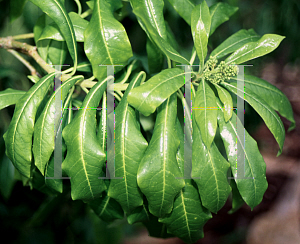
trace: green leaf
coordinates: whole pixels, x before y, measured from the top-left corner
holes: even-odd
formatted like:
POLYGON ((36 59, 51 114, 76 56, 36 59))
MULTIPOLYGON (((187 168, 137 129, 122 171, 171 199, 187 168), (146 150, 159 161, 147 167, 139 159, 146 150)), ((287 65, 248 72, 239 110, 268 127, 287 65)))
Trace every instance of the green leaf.
POLYGON ((0 163, 0 192, 4 199, 7 200, 8 200, 12 192, 15 181, 14 176, 15 169, 12 163, 6 155, 3 155, 3 157, 0 163))
MULTIPOLYGON (((70 11, 69 16, 73 25, 77 42, 84 42, 84 32, 87 27, 89 23, 88 21, 80 17, 77 13, 71 12, 70 11)), ((45 26, 45 27, 38 40, 51 39, 58 41, 65 41, 65 40, 59 28, 55 23, 51 23, 51 24, 45 26)))
POLYGON ((57 97, 60 92, 61 96, 61 102, 65 102, 64 101, 71 87, 78 81, 83 80, 84 76, 74 76, 66 81, 58 88, 57 88, 48 101, 41 114, 36 122, 34 129, 33 152, 34 157, 35 161, 35 164, 42 174, 44 175, 46 166, 48 162, 55 147, 55 135, 58 127, 54 125, 60 124, 61 118, 55 118, 55 108, 56 104, 55 97, 57 97))
POLYGON ((70 124, 65 127, 62 134, 67 146, 67 155, 62 164, 62 168, 71 179, 71 196, 73 200, 81 199, 87 201, 101 196, 101 194, 106 188, 103 180, 99 179, 106 160, 106 156, 99 143, 96 136, 96 109, 106 88, 107 84, 106 80, 100 81, 94 85, 85 98, 82 105, 83 109, 78 111, 75 117, 70 124))
POLYGON ((143 197, 137 185, 137 173, 140 162, 148 145, 148 144, 141 133, 139 125, 136 116, 135 110, 127 103, 127 97, 130 90, 140 84, 142 76, 139 75, 134 79, 130 83, 124 95, 115 112, 115 136, 116 134, 115 143, 115 177, 122 177, 122 179, 116 179, 111 181, 108 191, 108 195, 118 201, 125 213, 129 213, 137 207, 143 205, 143 197))
POLYGON ((143 205, 136 208, 132 211, 130 212, 132 213, 127 214, 127 219, 128 223, 132 225, 133 224, 140 222, 145 222, 150 220, 150 214, 147 209, 144 203, 143 205))
POLYGON ((179 15, 185 20, 187 24, 191 25, 191 13, 195 6, 193 2, 190 0, 169 0, 170 3, 174 8, 179 15))
POLYGON ((211 144, 213 141, 216 133, 217 125, 217 107, 215 94, 208 84, 203 80, 202 80, 197 90, 195 100, 195 104, 193 108, 195 116, 195 119, 200 129, 201 133, 202 139, 207 148, 210 149, 211 144))
POLYGON ((9 1, 10 7, 9 12, 10 22, 12 22, 22 15, 25 4, 28 1, 26 0, 11 0, 9 1))
MULTIPOLYGON (((250 136, 245 129, 245 142, 243 137, 237 133, 237 124, 242 125, 240 121, 237 117, 235 113, 233 113, 232 118, 226 123, 223 118, 221 111, 219 109, 218 118, 218 122, 220 130, 221 137, 224 143, 225 148, 228 159, 230 163, 233 176, 237 177, 237 145, 239 144, 242 149, 245 156, 245 175, 244 175, 246 179, 235 179, 238 189, 243 199, 252 209, 259 204, 262 200, 264 194, 268 186, 266 178, 266 166, 263 158, 258 149, 256 141, 250 136)), ((222 105, 219 102, 218 106, 222 105)))
POLYGON ((213 142, 209 151, 202 140, 200 130, 197 125, 193 120, 193 152, 192 159, 192 178, 197 184, 203 206, 213 213, 217 213, 221 209, 225 203, 231 191, 230 187, 227 180, 227 172, 230 166, 228 162, 222 156, 214 142, 213 142))
POLYGON ((73 60, 75 68, 74 70, 76 70, 77 62, 77 44, 76 40, 75 33, 72 22, 64 7, 64 5, 58 0, 29 0, 33 3, 39 7, 45 13, 56 23, 60 30, 67 44, 68 49, 71 56, 73 60))
POLYGON ((232 98, 230 94, 227 90, 220 86, 216 84, 213 85, 216 87, 216 88, 220 99, 224 105, 224 109, 223 111, 224 113, 224 117, 226 122, 232 117, 233 109, 233 103, 232 98))
POLYGON ((161 51, 160 50, 151 40, 147 39, 146 48, 148 60, 149 73, 157 73, 161 71, 163 67, 164 63, 164 57, 161 51))
POLYGON ((246 30, 242 29, 237 32, 228 38, 212 51, 211 56, 216 56, 217 59, 221 58, 233 52, 250 42, 255 42, 259 40, 260 36, 252 29, 246 30))
POLYGON ((84 45, 85 52, 92 65, 93 73, 95 77, 99 80, 103 79, 107 76, 107 72, 106 67, 100 66, 98 65, 122 65, 126 64, 129 58, 133 55, 130 43, 127 35, 123 25, 114 18, 113 12, 109 3, 104 0, 95 0, 95 8, 94 6, 92 17, 89 24, 84 33, 85 40, 84 45))
POLYGON ((140 86, 135 88, 129 93, 128 98, 128 103, 140 111, 143 115, 147 116, 154 112, 158 106, 159 106, 169 97, 181 87, 184 85, 184 73, 181 69, 177 68, 168 69, 164 70, 158 74, 149 79, 147 82, 140 86))
POLYGON ((176 154, 179 142, 175 129, 176 116, 177 112, 177 97, 175 93, 167 99, 158 109, 156 121, 152 137, 150 141, 149 145, 139 166, 137 179, 138 185, 143 193, 148 199, 150 213, 158 217, 162 217, 172 211, 174 198, 184 186, 184 180, 177 178, 182 176, 176 160, 176 154))
POLYGON ((178 53, 167 40, 167 35, 164 21, 162 17, 162 8, 163 4, 161 0, 155 0, 155 7, 149 3, 149 0, 140 1, 136 0, 130 0, 133 7, 133 11, 137 18, 142 28, 146 33, 151 41, 153 41, 167 57, 174 61, 185 64, 189 64, 188 60, 187 60, 178 53), (160 16, 158 21, 156 21, 155 16, 160 16), (154 12, 158 11, 159 13, 154 12))
MULTIPOLYGON (((192 183, 191 179, 186 179, 184 188, 180 192, 176 197, 174 201, 174 207, 171 213, 165 217, 159 219, 159 222, 166 224, 169 233, 171 233, 183 240, 186 243, 195 243, 198 239, 203 238, 203 227, 206 222, 212 217, 210 212, 202 206, 199 195, 198 191, 192 183)), ((184 152, 184 135, 180 124, 177 119, 177 132, 179 136, 180 140, 180 150, 182 155, 176 158, 179 164, 182 172, 182 178, 184 175, 184 160, 183 156, 184 152)))
POLYGON ((144 16, 144 20, 148 23, 156 30, 160 37, 161 37, 165 40, 167 40, 167 35, 165 23, 163 14, 164 2, 163 0, 130 0, 130 2, 133 8, 134 13, 139 17, 139 15, 143 15, 144 16))
POLYGON ((228 20, 229 20, 229 17, 233 15, 238 9, 238 7, 234 7, 227 4, 228 3, 224 3, 218 2, 220 3, 216 3, 209 8, 211 17, 211 24, 210 35, 212 35, 217 27, 228 20))
POLYGON ((16 168, 21 174, 29 178, 30 176, 30 172, 32 156, 31 149, 32 151, 32 138, 34 130, 34 124, 37 111, 40 104, 44 98, 48 90, 50 85, 54 79, 55 73, 52 73, 45 76, 29 89, 29 91, 24 95, 19 100, 16 105, 13 117, 7 131, 4 136, 6 151, 7 156, 9 157, 16 168))
POLYGON ((228 64, 232 63, 237 64, 243 63, 249 60, 251 60, 261 56, 263 56, 271 52, 278 47, 280 43, 285 37, 279 35, 271 34, 267 34, 263 36, 256 42, 251 42, 246 44, 237 50, 224 61, 228 64))
POLYGON ((106 138, 107 120, 107 115, 106 110, 107 112, 106 97, 106 92, 103 93, 102 104, 101 115, 98 130, 97 137, 102 149, 106 154, 106 138))
MULTIPOLYGON (((279 112, 281 116, 285 117, 287 119, 291 122, 291 124, 289 128, 289 131, 294 129, 296 125, 295 124, 295 120, 293 115, 293 111, 290 103, 287 97, 279 89, 268 82, 262 79, 249 75, 244 75, 244 79, 245 87, 246 90, 250 90, 258 96, 262 98, 264 100, 275 110, 279 112)), ((235 76, 232 80, 238 80, 235 76)))
MULTIPOLYGON (((261 117, 264 121, 271 132, 275 138, 280 147, 279 151, 277 155, 278 156, 281 154, 283 147, 285 136, 285 130, 282 122, 279 116, 278 115, 266 101, 260 97, 250 90, 242 91, 244 90, 239 90, 239 94, 243 94, 245 95, 240 97, 248 102, 256 111, 261 117)), ((236 82, 228 83, 222 82, 221 85, 222 85, 230 91, 236 94, 237 94, 237 84, 236 82)))
POLYGON ((107 195, 105 191, 103 195, 103 196, 94 200, 89 203, 90 206, 94 211, 98 217, 104 221, 109 223, 117 219, 121 219, 125 216, 124 215, 123 211, 119 203, 112 198, 108 196, 107 195))
POLYGON ((242 207, 245 203, 238 190, 236 183, 234 179, 232 179, 231 178, 230 183, 232 190, 232 209, 227 212, 230 214, 232 214, 242 207))
POLYGON ((17 103, 19 99, 21 99, 24 94, 26 93, 25 91, 17 90, 9 88, 8 88, 5 90, 0 92, 0 110, 11 105, 13 105, 17 103))
POLYGON ((67 49, 66 42, 58 42, 52 39, 49 45, 48 54, 49 60, 50 60, 52 64, 56 65, 58 64, 63 65, 66 59, 67 53, 67 49))
POLYGON ((206 1, 203 1, 203 2, 195 7, 192 12, 191 19, 191 27, 193 39, 197 54, 199 58, 201 70, 204 66, 204 62, 207 54, 207 46, 211 23, 211 18, 208 6, 207 5, 206 1))

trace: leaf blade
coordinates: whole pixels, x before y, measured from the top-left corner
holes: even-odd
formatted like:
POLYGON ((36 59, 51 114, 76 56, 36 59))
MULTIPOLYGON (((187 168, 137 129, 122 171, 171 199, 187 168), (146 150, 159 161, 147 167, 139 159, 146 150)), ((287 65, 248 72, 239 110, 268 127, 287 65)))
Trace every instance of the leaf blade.
POLYGON ((0 110, 11 105, 12 105, 16 104, 18 100, 22 98, 22 96, 26 93, 25 91, 17 90, 9 88, 8 88, 5 90, 0 92, 0 110))

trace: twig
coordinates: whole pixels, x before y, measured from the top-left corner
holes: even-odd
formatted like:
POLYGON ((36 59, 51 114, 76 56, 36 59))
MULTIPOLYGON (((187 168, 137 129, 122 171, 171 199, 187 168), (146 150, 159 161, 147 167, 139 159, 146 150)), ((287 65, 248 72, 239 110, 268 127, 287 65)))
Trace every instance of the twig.
MULTIPOLYGON (((9 49, 17 51, 25 54, 31 57, 48 73, 56 72, 57 71, 53 68, 42 59, 39 55, 35 46, 32 46, 28 44, 19 42, 12 39, 14 38, 11 37, 8 37, 4 38, 0 38, 0 48, 9 49)), ((68 79, 72 76, 65 74, 61 76, 62 81, 64 81, 68 79)))
POLYGON ((41 77, 40 75, 32 65, 26 60, 17 52, 14 50, 10 49, 6 50, 12 54, 27 67, 31 73, 31 75, 41 77))
POLYGON ((27 39, 34 38, 34 33, 27 33, 29 34, 24 34, 12 36, 11 38, 15 40, 23 39, 27 39))

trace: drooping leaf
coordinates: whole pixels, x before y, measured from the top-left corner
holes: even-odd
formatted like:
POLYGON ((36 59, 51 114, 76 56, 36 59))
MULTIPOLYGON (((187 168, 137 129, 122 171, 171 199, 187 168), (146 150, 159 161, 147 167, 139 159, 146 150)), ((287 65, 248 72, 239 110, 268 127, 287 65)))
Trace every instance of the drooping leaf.
POLYGON ((30 176, 30 172, 32 156, 31 150, 32 148, 32 138, 34 130, 34 124, 37 110, 40 104, 44 98, 55 75, 55 73, 52 73, 45 76, 30 88, 28 92, 20 98, 16 105, 13 117, 7 131, 4 136, 6 151, 7 156, 9 157, 16 168, 21 174, 29 178, 30 176))
POLYGON ((134 209, 131 213, 127 214, 127 220, 129 224, 134 224, 140 222, 146 222, 150 220, 150 214, 147 209, 144 203, 143 205, 138 207, 134 209))
MULTIPOLYGON (((219 110, 218 117, 218 122, 220 130, 221 137, 224 143, 227 157, 231 165, 231 170, 234 177, 236 177, 235 182, 236 180, 237 187, 243 199, 252 209, 260 203, 268 185, 266 178, 266 166, 263 158, 258 149, 256 141, 249 135, 247 131, 241 136, 237 131, 237 124, 242 125, 240 121, 237 117, 235 113, 233 113, 232 118, 227 122, 224 121, 221 110, 219 110), (237 175, 237 153, 238 143, 241 149, 242 148, 245 160, 244 166, 245 172, 244 178, 237 175), (245 134, 245 139, 243 138, 245 134)), ((218 106, 222 105, 219 102, 218 106)))
POLYGON ((285 137, 285 130, 282 122, 280 118, 276 112, 273 109, 264 99, 260 97, 250 90, 248 90, 244 91, 237 88, 237 84, 238 83, 234 82, 229 83, 223 82, 221 84, 230 91, 238 95, 241 95, 240 97, 249 103, 256 111, 261 117, 264 121, 271 132, 275 138, 280 148, 277 156, 281 154, 285 137), (240 94, 244 94, 244 96, 243 96, 240 94))
MULTIPOLYGON (((171 213, 165 217, 159 219, 159 222, 166 224, 169 233, 171 233, 183 240, 186 243, 195 243, 198 239, 203 238, 203 227, 206 222, 212 217, 210 212, 202 206, 200 199, 199 194, 197 190, 190 179, 185 179, 185 186, 175 198, 174 203, 174 207, 171 213)), ((181 155, 177 157, 177 161, 181 166, 182 176, 184 176, 183 169, 187 169, 187 166, 184 165, 184 159, 182 154, 184 154, 184 135, 182 129, 178 120, 177 121, 177 132, 180 139, 180 149, 179 151, 181 155)))
MULTIPOLYGON (((122 24, 115 19, 113 14, 113 10, 107 1, 103 0, 96 0, 95 5, 93 11, 92 17, 89 24, 84 33, 85 40, 84 45, 85 52, 92 65, 93 73, 96 78, 100 80, 106 77, 107 73, 106 67, 100 66, 98 65, 125 65, 130 57, 132 57, 132 51, 131 47, 126 31, 122 24)), ((120 67, 116 67, 115 71, 116 69, 120 67)))
MULTIPOLYGON (((70 11, 69 16, 73 24, 76 40, 78 42, 84 42, 84 32, 87 27, 89 23, 87 20, 81 18, 77 13, 71 12, 70 11)), ((65 41, 65 40, 59 28, 56 23, 52 23, 50 24, 45 26, 45 27, 38 40, 51 39, 58 41, 65 41)))
POLYGON ((117 201, 112 198, 108 196, 106 192, 104 192, 102 197, 98 198, 94 200, 89 203, 90 206, 94 211, 98 217, 104 221, 109 223, 117 219, 121 219, 125 216, 124 215, 122 208, 118 203, 117 201))
POLYGON ((224 205, 231 191, 230 185, 227 180, 227 172, 230 166, 228 162, 222 156, 214 142, 212 144, 210 149, 208 150, 202 140, 200 130, 193 119, 193 141, 192 172, 192 178, 197 184, 203 206, 213 213, 217 213, 224 205))
POLYGON ((223 57, 233 52, 250 42, 255 42, 259 40, 260 36, 252 29, 246 30, 242 29, 237 32, 228 38, 223 42, 216 48, 213 50, 210 56, 214 56, 218 59, 223 57))
POLYGON ((230 94, 227 90, 220 86, 216 84, 213 85, 216 87, 219 97, 222 102, 224 106, 224 111, 223 109, 224 115, 224 117, 226 122, 231 118, 233 110, 233 103, 232 98, 230 94))
POLYGON ((191 25, 191 13, 195 6, 193 2, 189 0, 169 0, 169 1, 179 15, 185 20, 187 24, 191 25))
POLYGON ((162 217, 172 211, 174 198, 184 186, 184 179, 177 179, 182 176, 176 160, 176 154, 179 142, 175 129, 177 106, 177 97, 175 92, 159 107, 153 134, 148 147, 141 162, 138 170, 137 179, 138 185, 143 193, 148 199, 150 213, 158 217, 162 217))
POLYGON ((175 92, 184 85, 184 73, 182 69, 176 68, 167 69, 154 76, 141 86, 135 88, 129 93, 128 98, 128 103, 140 111, 143 115, 147 116, 154 112, 158 106, 160 106, 169 96, 175 92))
POLYGON ((49 59, 53 65, 63 65, 65 62, 67 54, 67 49, 66 42, 59 42, 51 39, 48 50, 48 55, 49 59))
POLYGON ((75 33, 72 22, 63 4, 58 0, 29 0, 36 5, 45 13, 56 23, 60 30, 67 44, 68 49, 71 56, 73 60, 75 69, 73 70, 76 70, 77 62, 77 45, 75 33))
POLYGON ((230 181, 230 185, 232 189, 232 209, 227 212, 230 214, 231 214, 235 212, 242 207, 245 203, 243 199, 240 194, 235 181, 236 180, 232 179, 230 181))
POLYGON ((147 39, 146 48, 148 60, 149 73, 157 73, 161 71, 163 67, 164 63, 164 57, 161 51, 160 50, 151 40, 147 39))
POLYGON ((206 1, 203 1, 203 2, 195 7, 192 12, 191 17, 191 29, 195 47, 199 58, 201 70, 204 66, 204 62, 207 54, 207 47, 211 24, 211 16, 206 1))
POLYGON ((234 7, 229 5, 226 3, 219 2, 217 3, 216 3, 209 8, 211 16, 211 22, 210 35, 212 35, 217 27, 228 20, 229 20, 229 17, 233 15, 238 9, 238 7, 234 7))
POLYGON ((195 116, 195 119, 199 127, 201 132, 201 136, 204 143, 209 150, 210 146, 214 139, 217 127, 217 107, 215 94, 208 84, 203 80, 202 80, 197 90, 195 100, 195 104, 193 108, 195 116))
POLYGON ((10 20, 10 22, 12 22, 18 18, 22 15, 25 4, 28 1, 26 0, 11 0, 10 2, 9 0, 10 8, 9 14, 10 20))
POLYGON ((13 105, 17 103, 19 99, 21 99, 24 94, 26 93, 25 91, 17 90, 9 88, 8 88, 5 90, 0 92, 0 110, 11 105, 13 105))
POLYGON ((106 156, 99 143, 96 136, 96 109, 106 88, 107 84, 106 80, 102 80, 94 85, 85 98, 82 105, 82 109, 78 111, 72 122, 65 127, 62 134, 67 146, 67 155, 62 164, 62 168, 71 179, 71 196, 73 200, 80 199, 86 201, 94 199, 101 196, 102 192, 106 189, 103 179, 97 179, 100 177, 106 158, 106 156))
POLYGON ((188 60, 187 60, 178 53, 167 40, 167 34, 165 34, 165 24, 162 17, 160 17, 160 22, 155 23, 156 19, 152 16, 156 16, 153 11, 158 11, 157 16, 162 16, 162 8, 163 4, 161 0, 155 0, 156 8, 151 9, 153 3, 148 0, 139 1, 135 0, 130 0, 133 7, 133 11, 135 15, 136 15, 141 26, 148 36, 149 39, 154 42, 167 57, 174 61, 185 64, 189 64, 188 60))
POLYGON ((59 103, 64 102, 64 101, 71 87, 78 81, 83 79, 83 76, 74 76, 66 81, 60 86, 57 88, 48 101, 37 121, 34 128, 33 154, 35 160, 35 164, 42 174, 44 175, 46 166, 55 147, 55 136, 57 129, 57 124, 60 124, 61 117, 55 119, 55 109, 57 101, 55 99, 60 92, 61 96, 61 101, 59 103))
POLYGON ((136 116, 135 111, 127 102, 127 97, 130 90, 139 85, 141 81, 141 77, 140 75, 131 81, 124 95, 115 112, 115 136, 116 134, 115 143, 115 177, 122 177, 122 179, 115 179, 111 181, 108 191, 108 195, 118 201, 125 213, 129 213, 137 207, 143 205, 143 197, 137 185, 137 173, 140 162, 148 145, 148 144, 141 133, 136 116))
MULTIPOLYGON (((248 75, 244 75, 245 90, 249 90, 256 94, 258 96, 265 100, 273 109, 279 112, 281 116, 285 117, 287 119, 291 122, 291 124, 289 128, 289 131, 295 128, 295 120, 293 115, 293 111, 290 103, 288 99, 279 89, 268 82, 264 80, 254 76, 248 75)), ((236 80, 238 81, 239 80, 236 77, 231 79, 236 80)))
POLYGON ((271 34, 267 34, 263 36, 256 42, 251 42, 246 44, 237 50, 224 61, 228 64, 232 63, 236 64, 240 64, 245 62, 267 54, 271 52, 278 47, 280 43, 285 37, 279 35, 271 34))
POLYGON ((14 177, 15 169, 12 163, 6 155, 3 155, 3 156, 0 163, 0 192, 4 199, 8 200, 12 192, 15 181, 14 177))
POLYGON ((132 6, 134 11, 134 13, 140 14, 136 16, 138 16, 142 14, 144 15, 145 19, 156 30, 160 37, 161 37, 165 40, 167 40, 166 26, 165 25, 164 18, 163 14, 164 2, 163 0, 151 0, 153 1, 147 0, 130 0, 132 6))

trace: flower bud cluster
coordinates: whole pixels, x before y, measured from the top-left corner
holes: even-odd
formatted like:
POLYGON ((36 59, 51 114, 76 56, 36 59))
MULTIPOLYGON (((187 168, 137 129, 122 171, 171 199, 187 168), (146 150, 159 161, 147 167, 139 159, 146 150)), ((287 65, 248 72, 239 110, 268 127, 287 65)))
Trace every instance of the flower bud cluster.
POLYGON ((203 74, 205 79, 212 83, 217 84, 221 82, 223 82, 237 75, 238 71, 238 67, 234 65, 228 65, 223 61, 221 61, 218 65, 218 61, 215 57, 211 57, 206 63, 205 68, 203 74))

